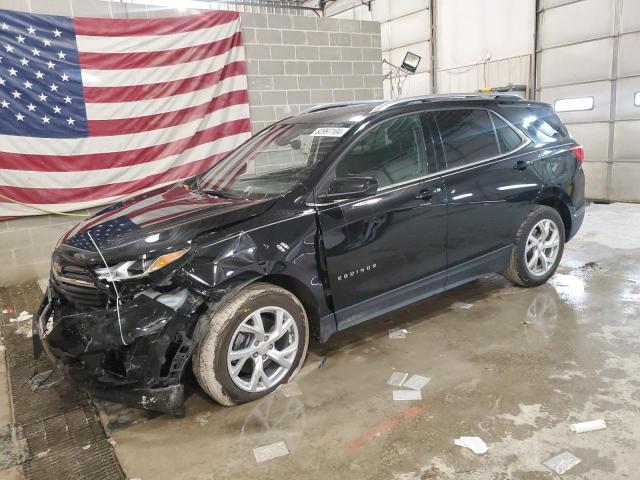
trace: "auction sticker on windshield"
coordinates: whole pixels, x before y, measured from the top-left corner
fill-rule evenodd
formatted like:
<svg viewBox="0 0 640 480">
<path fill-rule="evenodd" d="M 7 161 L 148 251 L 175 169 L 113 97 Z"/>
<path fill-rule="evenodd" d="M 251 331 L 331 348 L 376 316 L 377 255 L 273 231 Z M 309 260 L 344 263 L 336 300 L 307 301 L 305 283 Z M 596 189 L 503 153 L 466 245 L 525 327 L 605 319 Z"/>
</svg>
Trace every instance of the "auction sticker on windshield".
<svg viewBox="0 0 640 480">
<path fill-rule="evenodd" d="M 312 131 L 311 136 L 336 137 L 342 137 L 350 128 L 330 127 L 323 127 L 321 128 L 317 128 L 313 133 Z"/>
</svg>

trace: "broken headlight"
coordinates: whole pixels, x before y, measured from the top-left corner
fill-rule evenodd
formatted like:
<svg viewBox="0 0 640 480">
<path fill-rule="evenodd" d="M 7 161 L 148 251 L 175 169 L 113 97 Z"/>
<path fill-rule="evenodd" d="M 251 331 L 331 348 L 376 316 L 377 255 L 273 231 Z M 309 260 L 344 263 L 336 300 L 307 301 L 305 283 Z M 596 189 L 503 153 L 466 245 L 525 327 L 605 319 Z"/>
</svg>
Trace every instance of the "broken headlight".
<svg viewBox="0 0 640 480">
<path fill-rule="evenodd" d="M 172 252 L 153 258 L 148 258 L 145 254 L 141 259 L 123 262 L 111 267 L 97 268 L 94 270 L 99 280 L 115 281 L 119 281 L 140 278 L 150 274 L 182 258 L 189 250 L 188 248 Z"/>
</svg>

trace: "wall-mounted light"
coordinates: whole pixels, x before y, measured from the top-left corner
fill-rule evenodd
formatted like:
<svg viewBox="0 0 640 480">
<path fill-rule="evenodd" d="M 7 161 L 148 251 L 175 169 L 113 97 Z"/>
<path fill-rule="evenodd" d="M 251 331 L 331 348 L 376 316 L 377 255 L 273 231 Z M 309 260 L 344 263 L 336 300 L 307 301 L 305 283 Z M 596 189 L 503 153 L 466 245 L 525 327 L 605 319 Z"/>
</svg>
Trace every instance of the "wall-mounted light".
<svg viewBox="0 0 640 480">
<path fill-rule="evenodd" d="M 590 110 L 594 108 L 594 97 L 590 96 L 588 97 L 579 97 L 573 98 L 559 99 L 554 102 L 554 110 L 558 112 L 581 111 Z"/>
<path fill-rule="evenodd" d="M 640 106 L 640 91 L 639 91 L 635 93 L 634 98 L 634 105 L 636 106 Z"/>
<path fill-rule="evenodd" d="M 421 57 L 411 52 L 407 51 L 401 67 L 411 73 L 415 73 L 419 64 Z"/>
</svg>

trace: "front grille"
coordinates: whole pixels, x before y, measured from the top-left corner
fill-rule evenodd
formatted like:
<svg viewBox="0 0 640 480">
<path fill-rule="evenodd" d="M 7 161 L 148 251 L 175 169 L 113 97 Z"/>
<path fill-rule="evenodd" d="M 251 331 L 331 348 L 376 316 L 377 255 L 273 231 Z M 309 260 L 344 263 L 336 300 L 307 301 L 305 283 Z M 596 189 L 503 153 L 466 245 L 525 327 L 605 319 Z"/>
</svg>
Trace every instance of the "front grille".
<svg viewBox="0 0 640 480">
<path fill-rule="evenodd" d="M 62 266 L 61 273 L 51 275 L 51 284 L 56 291 L 65 299 L 80 308 L 103 307 L 107 304 L 107 295 L 96 287 L 95 283 L 88 270 L 82 267 L 71 265 Z"/>
</svg>

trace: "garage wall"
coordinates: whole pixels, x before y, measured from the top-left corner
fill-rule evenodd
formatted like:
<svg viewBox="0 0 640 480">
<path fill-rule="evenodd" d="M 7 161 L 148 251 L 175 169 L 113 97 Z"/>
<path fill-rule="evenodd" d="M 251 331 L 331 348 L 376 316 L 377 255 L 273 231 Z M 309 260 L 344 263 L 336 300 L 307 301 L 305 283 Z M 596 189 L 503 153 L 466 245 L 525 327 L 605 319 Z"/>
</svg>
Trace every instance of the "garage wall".
<svg viewBox="0 0 640 480">
<path fill-rule="evenodd" d="M 349 19 L 372 20 L 380 22 L 382 38 L 382 57 L 396 66 L 400 66 L 408 50 L 422 57 L 415 75 L 408 77 L 403 87 L 402 96 L 409 96 L 422 95 L 431 93 L 431 21 L 430 0 L 374 0 L 371 4 L 371 8 L 359 1 L 347 0 L 338 0 L 335 4 L 329 5 L 326 12 L 328 16 Z M 390 85 L 389 80 L 385 80 L 384 85 L 385 98 L 390 98 Z M 384 71 L 390 70 L 385 66 Z"/>
<path fill-rule="evenodd" d="M 313 104 L 334 101 L 361 99 L 382 98 L 381 39 L 379 22 L 258 13 L 241 13 L 242 28 L 244 36 L 251 117 L 254 131 L 287 116 L 297 113 Z M 50 254 L 59 237 L 78 221 L 79 217 L 45 215 L 26 218 L 0 221 L 0 286 L 44 277 L 48 274 Z M 172 16 L 192 13 L 196 11 L 172 10 L 136 5 L 84 0 L 60 1 L 30 0 L 31 12 L 66 15 L 72 14 L 97 17 L 144 18 L 152 16 Z M 0 9 L 28 10 L 24 0 L 0 0 Z"/>
<path fill-rule="evenodd" d="M 572 135 L 585 146 L 585 169 L 587 180 L 587 195 L 591 198 L 624 201 L 640 201 L 640 190 L 637 185 L 640 173 L 640 106 L 634 105 L 634 94 L 640 90 L 640 2 L 633 0 L 544 0 L 538 15 L 537 82 L 539 99 L 552 103 L 559 99 L 579 97 L 594 97 L 594 106 L 591 110 L 559 113 L 560 117 L 567 123 Z M 579 17 L 578 28 L 571 28 Z"/>
</svg>

